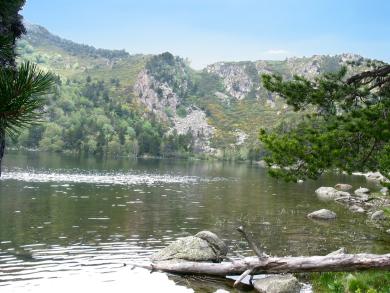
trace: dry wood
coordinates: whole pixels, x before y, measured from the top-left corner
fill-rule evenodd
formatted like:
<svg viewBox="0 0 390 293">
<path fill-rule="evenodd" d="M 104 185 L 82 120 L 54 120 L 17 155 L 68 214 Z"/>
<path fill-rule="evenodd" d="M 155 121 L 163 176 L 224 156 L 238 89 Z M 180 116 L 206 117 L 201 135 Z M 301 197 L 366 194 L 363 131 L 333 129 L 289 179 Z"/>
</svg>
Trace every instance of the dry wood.
<svg viewBox="0 0 390 293">
<path fill-rule="evenodd" d="M 179 274 L 187 274 L 217 276 L 240 275 L 249 270 L 252 270 L 247 274 L 272 273 L 320 272 L 357 271 L 371 269 L 390 270 L 390 254 L 379 255 L 373 254 L 335 254 L 337 255 L 315 256 L 283 257 L 269 257 L 265 258 L 253 257 L 249 257 L 233 262 L 212 263 L 202 262 L 189 262 L 185 261 L 179 262 L 167 261 L 145 264 L 135 264 L 136 267 L 142 267 L 151 270 L 155 270 Z"/>
<path fill-rule="evenodd" d="M 313 272 L 332 272 L 357 271 L 371 269 L 390 270 L 390 254 L 379 255 L 373 254 L 345 254 L 345 247 L 324 256 L 299 256 L 275 257 L 269 256 L 258 248 L 251 236 L 245 230 L 243 226 L 236 228 L 244 237 L 257 256 L 249 257 L 233 260 L 226 257 L 229 261 L 220 263 L 179 261 L 162 261 L 154 263 L 140 264 L 133 264 L 134 267 L 139 267 L 148 269 L 152 271 L 161 271 L 184 275 L 198 275 L 220 277 L 224 277 L 230 275 L 240 275 L 234 284 L 235 288 L 246 276 L 251 275 L 265 273 L 290 273 Z"/>
</svg>

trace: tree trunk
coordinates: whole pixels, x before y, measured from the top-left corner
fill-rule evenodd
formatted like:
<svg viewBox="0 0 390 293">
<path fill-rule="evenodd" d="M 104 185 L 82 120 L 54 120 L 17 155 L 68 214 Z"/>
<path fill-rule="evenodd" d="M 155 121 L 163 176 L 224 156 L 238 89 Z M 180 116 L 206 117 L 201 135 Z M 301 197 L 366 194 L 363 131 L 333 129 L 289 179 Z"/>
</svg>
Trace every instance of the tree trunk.
<svg viewBox="0 0 390 293">
<path fill-rule="evenodd" d="M 332 254 L 324 256 L 311 256 L 289 257 L 266 257 L 262 258 L 256 257 L 249 257 L 242 259 L 229 262 L 216 263 L 198 262 L 191 262 L 183 261 L 179 262 L 169 261 L 164 261 L 142 265 L 136 264 L 133 266 L 154 270 L 180 274 L 217 276 L 238 275 L 243 274 L 250 270 L 251 274 L 268 273 L 281 273 L 320 272 L 357 271 L 363 270 L 372 269 L 390 270 L 390 254 L 379 255 L 373 254 Z"/>
<path fill-rule="evenodd" d="M 4 129 L 0 129 L 0 176 L 1 178 L 1 174 L 2 160 L 4 155 L 5 147 L 5 133 Z"/>
</svg>

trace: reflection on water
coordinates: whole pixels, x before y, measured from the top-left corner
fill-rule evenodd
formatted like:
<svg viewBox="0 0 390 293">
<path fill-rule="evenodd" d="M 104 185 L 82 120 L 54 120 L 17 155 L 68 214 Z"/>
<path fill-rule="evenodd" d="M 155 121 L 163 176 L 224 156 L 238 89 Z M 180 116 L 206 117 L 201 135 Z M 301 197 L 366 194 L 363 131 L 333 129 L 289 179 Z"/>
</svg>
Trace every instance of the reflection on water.
<svg viewBox="0 0 390 293">
<path fill-rule="evenodd" d="M 92 292 L 106 291 L 108 287 L 119 292 L 146 286 L 138 292 L 150 292 L 162 288 L 170 288 L 162 292 L 187 291 L 186 287 L 203 292 L 215 292 L 217 287 L 199 282 L 176 281 L 180 286 L 176 285 L 163 274 L 150 274 L 140 270 L 132 271 L 126 263 L 147 260 L 152 253 L 175 239 L 206 229 L 215 232 L 228 242 L 230 249 L 244 255 L 251 253 L 246 244 L 235 231 L 235 227 L 244 223 L 269 254 L 280 255 L 325 254 L 342 246 L 353 252 L 362 251 L 380 253 L 389 252 L 389 236 L 367 226 L 364 215 L 354 214 L 334 203 L 322 202 L 315 197 L 314 190 L 319 186 L 328 186 L 340 182 L 351 183 L 355 188 L 367 185 L 363 177 L 327 176 L 316 182 L 306 182 L 302 184 L 289 184 L 271 179 L 261 167 L 244 164 L 230 164 L 218 162 L 197 162 L 162 160 L 101 160 L 41 153 L 11 153 L 6 156 L 4 177 L 0 181 L 0 292 L 46 292 L 54 287 L 68 291 L 83 287 Z M 328 208 L 337 212 L 338 218 L 330 223 L 317 223 L 306 218 L 306 214 L 320 208 Z M 228 286 L 218 284 L 219 288 L 229 290 Z"/>
</svg>

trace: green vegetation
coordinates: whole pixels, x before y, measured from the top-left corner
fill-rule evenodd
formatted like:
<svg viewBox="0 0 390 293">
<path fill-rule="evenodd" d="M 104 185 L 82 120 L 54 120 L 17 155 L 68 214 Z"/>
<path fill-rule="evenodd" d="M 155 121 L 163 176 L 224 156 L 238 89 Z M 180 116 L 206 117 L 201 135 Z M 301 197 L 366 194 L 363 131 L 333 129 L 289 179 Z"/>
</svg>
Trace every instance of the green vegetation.
<svg viewBox="0 0 390 293">
<path fill-rule="evenodd" d="M 15 135 L 23 128 L 36 122 L 41 115 L 40 111 L 44 104 L 44 99 L 41 97 L 50 90 L 54 84 L 54 76 L 50 73 L 45 73 L 29 62 L 24 63 L 18 67 L 15 64 L 15 53 L 14 49 L 16 39 L 20 37 L 25 30 L 21 20 L 21 16 L 18 14 L 25 1 L 13 1 L 15 2 L 2 3 L 0 11 L 0 25 L 2 28 L 2 35 L 0 39 L 0 107 L 0 177 L 1 175 L 1 164 L 5 149 L 5 139 L 6 135 Z"/>
<path fill-rule="evenodd" d="M 269 152 L 265 160 L 269 166 L 279 166 L 270 170 L 270 174 L 287 180 L 294 181 L 307 178 L 316 179 L 326 170 L 335 169 L 348 172 L 378 170 L 384 174 L 389 174 L 390 170 L 390 118 L 388 114 L 390 107 L 390 66 L 382 65 L 372 70 L 346 78 L 346 67 L 335 73 L 326 73 L 312 81 L 296 75 L 292 80 L 284 81 L 280 75 L 263 75 L 263 83 L 267 89 L 280 95 L 296 111 L 306 111 L 311 108 L 312 112 L 305 115 L 296 123 L 286 125 L 278 131 L 261 131 L 260 138 Z"/>
<path fill-rule="evenodd" d="M 164 125 L 155 120 L 152 116 L 148 117 L 139 112 L 133 103 L 132 98 L 120 95 L 116 86 L 116 81 L 107 84 L 103 81 L 69 82 L 63 83 L 59 80 L 59 90 L 48 98 L 46 113 L 48 121 L 27 130 L 13 143 L 31 148 L 38 148 L 49 151 L 62 151 L 101 155 L 126 156 L 151 155 L 156 156 L 172 156 L 176 154 L 184 155 L 191 150 L 184 135 L 166 135 L 167 130 Z"/>
<path fill-rule="evenodd" d="M 346 292 L 357 293 L 386 293 L 390 292 L 390 273 L 385 271 L 366 271 L 368 272 L 342 273 L 314 273 L 311 275 L 313 286 L 315 292 L 327 292 L 342 293 Z"/>
</svg>

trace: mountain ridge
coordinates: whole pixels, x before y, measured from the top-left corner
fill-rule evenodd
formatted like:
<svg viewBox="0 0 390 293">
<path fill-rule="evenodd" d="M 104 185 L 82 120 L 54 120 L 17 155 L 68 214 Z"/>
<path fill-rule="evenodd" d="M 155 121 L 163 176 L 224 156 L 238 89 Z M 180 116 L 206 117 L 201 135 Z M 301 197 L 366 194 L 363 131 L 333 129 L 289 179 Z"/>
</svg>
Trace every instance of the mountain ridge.
<svg viewBox="0 0 390 293">
<path fill-rule="evenodd" d="M 284 120 L 296 119 L 299 115 L 287 106 L 281 98 L 266 91 L 261 84 L 259 75 L 277 73 L 288 79 L 295 75 L 303 75 L 311 79 L 322 73 L 339 70 L 343 66 L 347 66 L 351 74 L 367 69 L 381 62 L 353 54 L 343 54 L 332 56 L 321 55 L 299 58 L 295 57 L 280 61 L 267 60 L 212 63 L 202 70 L 192 69 L 186 60 L 167 52 L 157 55 L 130 54 L 123 50 L 97 49 L 88 45 L 83 45 L 55 36 L 43 27 L 29 24 L 27 28 L 27 33 L 18 44 L 18 50 L 21 60 L 29 60 L 36 63 L 42 68 L 57 73 L 60 81 L 55 99 L 50 98 L 48 109 L 58 115 L 47 115 L 40 134 L 33 139 L 29 129 L 17 143 L 24 145 L 58 151 L 72 151 L 92 153 L 113 153 L 117 155 L 143 155 L 147 154 L 168 156 L 187 155 L 195 153 L 222 158 L 258 159 L 261 154 L 261 147 L 257 138 L 259 128 L 271 128 Z M 66 143 L 75 139 L 67 133 L 74 115 L 85 110 L 89 115 L 103 117 L 106 122 L 99 126 L 94 126 L 98 132 L 94 133 L 86 129 L 87 122 L 80 126 L 78 142 Z M 45 141 L 48 124 L 61 142 Z M 103 125 L 111 125 L 110 130 L 103 135 Z M 120 129 L 119 124 L 126 124 L 131 130 Z M 126 149 L 128 143 L 133 146 L 130 154 Z M 101 136 L 99 148 L 93 144 Z M 115 145 L 115 151 L 109 151 L 109 145 Z M 126 115 L 139 117 L 130 121 Z M 149 137 L 145 138 L 145 131 L 151 131 Z M 135 125 L 142 120 L 143 127 Z M 157 144 L 158 148 L 152 148 L 151 144 Z M 113 115 L 112 110 L 121 113 Z M 145 147 L 145 139 L 150 142 Z M 55 144 L 55 148 L 46 147 Z"/>
</svg>

